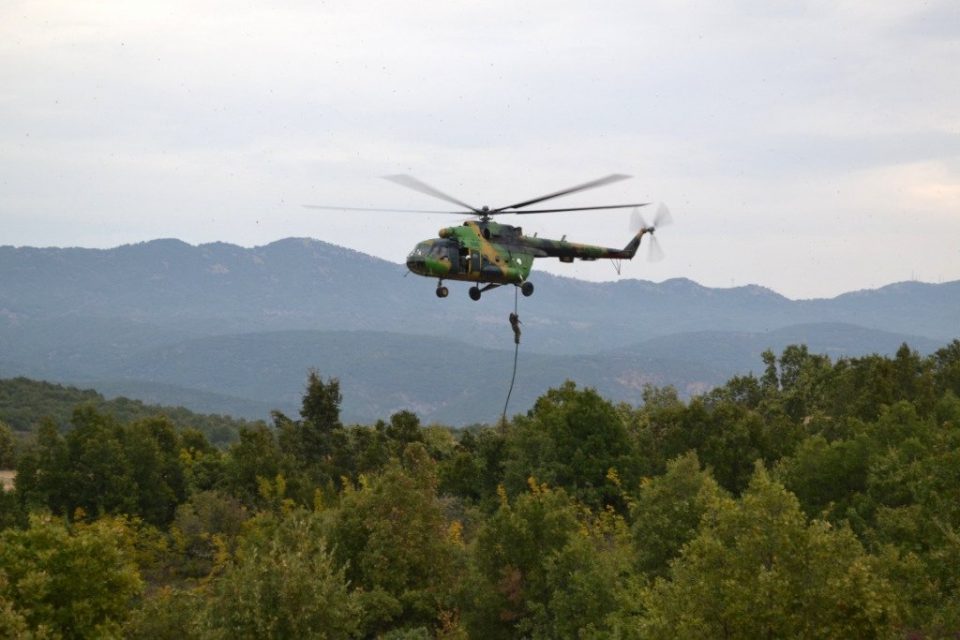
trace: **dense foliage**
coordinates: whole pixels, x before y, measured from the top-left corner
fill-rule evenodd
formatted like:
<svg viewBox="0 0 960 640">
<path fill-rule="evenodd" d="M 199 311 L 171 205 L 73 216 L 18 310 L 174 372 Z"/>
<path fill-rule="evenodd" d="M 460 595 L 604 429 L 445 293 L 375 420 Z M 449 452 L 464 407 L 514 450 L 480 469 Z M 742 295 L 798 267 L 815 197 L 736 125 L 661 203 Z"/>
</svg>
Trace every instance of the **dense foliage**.
<svg viewBox="0 0 960 640">
<path fill-rule="evenodd" d="M 903 346 L 894 357 L 872 356 L 834 361 L 798 346 L 763 354 L 764 374 L 739 378 L 685 403 L 670 389 L 647 388 L 643 407 L 616 405 L 569 382 L 544 394 L 527 414 L 495 426 L 458 431 L 421 422 L 408 411 L 368 426 L 341 423 L 339 381 L 310 373 L 298 418 L 275 413 L 272 425 L 246 424 L 225 451 L 174 417 L 119 417 L 84 403 L 74 409 L 67 429 L 50 420 L 35 423 L 36 440 L 20 451 L 9 445 L 11 429 L 0 428 L 0 457 L 17 466 L 16 490 L 0 495 L 0 636 L 47 638 L 354 638 L 531 638 L 798 637 L 954 638 L 960 626 L 960 340 L 925 358 Z"/>
</svg>

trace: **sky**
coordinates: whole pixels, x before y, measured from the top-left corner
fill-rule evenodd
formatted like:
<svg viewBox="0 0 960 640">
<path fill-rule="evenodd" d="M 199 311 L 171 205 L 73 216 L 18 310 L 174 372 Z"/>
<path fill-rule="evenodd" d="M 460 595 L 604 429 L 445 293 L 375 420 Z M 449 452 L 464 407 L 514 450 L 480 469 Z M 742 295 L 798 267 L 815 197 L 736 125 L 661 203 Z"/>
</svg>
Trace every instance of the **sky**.
<svg viewBox="0 0 960 640">
<path fill-rule="evenodd" d="M 941 282 L 960 279 L 960 2 L 828 1 L 808 2 L 584 1 L 302 2 L 6 0 L 0 4 L 0 245 L 109 247 L 171 236 L 193 244 L 221 241 L 252 247 L 290 236 L 313 237 L 401 263 L 413 244 L 462 219 L 456 216 L 319 211 L 302 204 L 440 209 L 448 205 L 381 179 L 387 174 L 408 173 L 474 206 L 503 206 L 617 172 L 633 179 L 550 202 L 558 207 L 664 201 L 675 221 L 657 232 L 666 259 L 625 263 L 621 277 L 660 281 L 681 276 L 715 288 L 759 284 L 792 298 L 825 297 L 906 280 Z M 629 212 L 609 211 L 501 218 L 531 233 L 621 248 L 630 239 Z M 596 281 L 618 278 L 608 262 L 568 264 L 539 259 L 534 268 Z"/>
</svg>

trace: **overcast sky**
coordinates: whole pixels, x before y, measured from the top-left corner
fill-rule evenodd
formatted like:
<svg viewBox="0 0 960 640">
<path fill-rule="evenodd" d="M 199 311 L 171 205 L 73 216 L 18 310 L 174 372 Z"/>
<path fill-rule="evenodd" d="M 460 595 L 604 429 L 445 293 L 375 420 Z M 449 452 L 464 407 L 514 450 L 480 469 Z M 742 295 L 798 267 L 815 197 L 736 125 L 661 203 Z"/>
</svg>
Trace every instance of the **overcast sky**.
<svg viewBox="0 0 960 640">
<path fill-rule="evenodd" d="M 960 279 L 960 2 L 939 2 L 766 2 L 568 2 L 563 0 L 482 2 L 281 2 L 5 0 L 0 4 L 0 245 L 109 247 L 163 237 L 256 246 L 289 236 L 310 236 L 400 262 L 413 245 L 459 218 L 429 215 L 323 212 L 301 208 L 303 203 L 374 207 L 445 208 L 445 204 L 378 178 L 407 172 L 475 206 L 502 206 L 616 172 L 634 179 L 552 202 L 560 207 L 654 200 L 668 203 L 676 223 L 658 234 L 667 258 L 658 264 L 639 259 L 624 267 L 624 276 L 654 280 L 685 276 L 708 286 L 761 284 L 793 298 L 819 297 L 911 279 L 933 282 Z M 523 216 L 524 231 L 619 247 L 629 240 L 628 212 Z M 594 280 L 617 277 L 609 263 L 566 265 L 542 259 L 534 267 Z"/>
</svg>

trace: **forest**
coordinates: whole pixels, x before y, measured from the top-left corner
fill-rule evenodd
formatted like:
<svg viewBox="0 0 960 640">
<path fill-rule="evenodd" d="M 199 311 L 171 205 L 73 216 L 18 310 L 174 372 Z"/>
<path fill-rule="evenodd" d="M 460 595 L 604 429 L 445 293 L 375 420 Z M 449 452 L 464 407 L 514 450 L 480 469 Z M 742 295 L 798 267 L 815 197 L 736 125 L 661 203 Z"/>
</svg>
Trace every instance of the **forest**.
<svg viewBox="0 0 960 640">
<path fill-rule="evenodd" d="M 176 416 L 116 413 L 101 403 L 81 401 L 65 420 L 28 411 L 30 425 L 0 425 L 0 468 L 16 468 L 16 487 L 0 494 L 0 638 L 407 638 L 956 638 L 960 632 L 960 339 L 925 357 L 904 345 L 893 355 L 832 359 L 797 345 L 763 355 L 759 376 L 746 374 L 685 402 L 672 388 L 646 387 L 642 406 L 619 405 L 569 382 L 545 392 L 527 413 L 498 424 L 458 429 L 421 422 L 416 414 L 404 410 L 368 426 L 341 423 L 341 383 L 317 370 L 308 375 L 298 417 L 274 412 L 271 422 L 237 423 L 237 436 L 212 442 L 207 433 Z"/>
</svg>

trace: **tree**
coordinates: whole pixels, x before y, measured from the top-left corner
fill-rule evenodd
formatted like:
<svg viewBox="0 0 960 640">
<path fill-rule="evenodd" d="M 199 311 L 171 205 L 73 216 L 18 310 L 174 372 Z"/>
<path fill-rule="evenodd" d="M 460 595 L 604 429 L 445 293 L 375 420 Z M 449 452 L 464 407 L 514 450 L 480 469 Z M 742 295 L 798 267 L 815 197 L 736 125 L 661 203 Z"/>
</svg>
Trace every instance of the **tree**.
<svg viewBox="0 0 960 640">
<path fill-rule="evenodd" d="M 623 519 L 610 508 L 596 516 L 571 499 L 562 488 L 551 489 L 530 479 L 528 491 L 511 500 L 501 491 L 499 508 L 479 530 L 474 550 L 473 575 L 467 594 L 469 604 L 464 613 L 471 637 L 496 638 L 532 637 L 542 638 L 603 636 L 610 633 L 609 619 L 619 607 L 619 594 L 623 588 L 624 568 L 631 564 L 627 529 Z"/>
<path fill-rule="evenodd" d="M 760 381 L 761 389 L 768 395 L 775 395 L 779 390 L 780 382 L 775 353 L 770 349 L 766 349 L 761 355 L 764 366 L 764 373 Z"/>
<path fill-rule="evenodd" d="M 91 524 L 79 524 L 68 528 L 63 520 L 51 517 L 32 516 L 27 530 L 8 529 L 0 533 L 0 573 L 7 578 L 0 599 L 11 603 L 15 611 L 35 630 L 46 629 L 66 639 L 119 637 L 120 627 L 129 610 L 131 601 L 142 590 L 142 582 L 129 550 L 129 533 L 123 521 L 106 518 Z"/>
<path fill-rule="evenodd" d="M 505 484 L 512 494 L 518 494 L 526 488 L 528 477 L 533 476 L 550 486 L 562 487 L 587 504 L 596 507 L 620 500 L 620 490 L 608 482 L 608 471 L 615 468 L 625 482 L 630 483 L 638 479 L 637 464 L 623 417 L 611 403 L 604 399 L 593 389 L 578 390 L 573 382 L 567 381 L 559 389 L 552 389 L 538 399 L 528 417 L 518 417 L 514 429 L 508 433 L 509 454 L 505 466 Z"/>
<path fill-rule="evenodd" d="M 51 500 L 63 501 L 58 496 L 68 482 L 69 465 L 67 449 L 64 441 L 56 425 L 51 420 L 44 420 L 38 428 L 35 444 L 21 455 L 17 464 L 17 474 L 16 491 L 18 500 L 24 510 L 35 507 L 53 508 L 50 504 Z"/>
<path fill-rule="evenodd" d="M 0 571 L 0 637 L 7 638 L 15 638 L 23 640 L 32 640 L 36 638 L 46 638 L 50 637 L 49 629 L 45 626 L 31 631 L 25 617 L 15 609 L 14 603 L 3 595 L 7 592 L 9 586 L 4 574 Z"/>
<path fill-rule="evenodd" d="M 823 388 L 828 385 L 833 371 L 830 359 L 824 355 L 810 354 L 806 345 L 791 345 L 785 348 L 779 359 L 780 373 L 780 398 L 786 413 L 795 420 L 802 420 L 817 410 L 824 395 Z"/>
<path fill-rule="evenodd" d="M 329 431 L 342 426 L 340 422 L 340 406 L 342 399 L 338 378 L 331 378 L 324 382 L 316 369 L 310 369 L 305 393 L 302 398 L 301 418 L 320 432 Z"/>
<path fill-rule="evenodd" d="M 259 479 L 273 480 L 281 471 L 281 454 L 272 431 L 262 423 L 251 428 L 242 428 L 239 433 L 239 439 L 228 451 L 225 462 L 225 478 L 229 491 L 247 505 L 256 505 L 260 500 Z"/>
<path fill-rule="evenodd" d="M 245 506 L 235 497 L 216 491 L 197 492 L 186 502 L 177 508 L 176 516 L 170 530 L 177 549 L 181 556 L 176 569 L 182 575 L 199 578 L 208 575 L 213 568 L 218 551 L 223 548 L 233 549 L 235 539 L 239 536 L 243 523 L 248 520 L 249 514 Z"/>
<path fill-rule="evenodd" d="M 189 493 L 211 490 L 217 487 L 222 487 L 224 482 L 224 454 L 209 442 L 202 432 L 190 428 L 180 431 L 180 449 L 178 453 L 178 459 L 182 466 L 186 485 Z"/>
<path fill-rule="evenodd" d="M 412 412 L 404 410 L 393 414 L 390 418 L 390 422 L 386 429 L 386 434 L 389 439 L 392 440 L 395 454 L 400 455 L 409 443 L 416 442 L 423 442 L 424 440 L 418 416 Z"/>
<path fill-rule="evenodd" d="M 948 345 L 936 351 L 931 357 L 933 364 L 934 377 L 938 390 L 943 391 L 949 390 L 955 395 L 960 396 L 960 339 L 955 339 Z"/>
<path fill-rule="evenodd" d="M 849 528 L 837 529 L 822 521 L 807 522 L 795 497 L 771 479 L 759 464 L 749 486 L 739 501 L 723 499 L 705 515 L 697 536 L 684 548 L 680 558 L 671 565 L 669 578 L 658 578 L 642 597 L 645 608 L 638 630 L 641 637 L 657 638 L 668 637 L 781 638 L 896 637 L 901 607 L 892 585 L 880 575 Z"/>
<path fill-rule="evenodd" d="M 278 444 L 284 458 L 283 469 L 292 498 L 305 505 L 310 503 L 313 493 L 317 487 L 330 488 L 339 487 L 342 477 L 351 475 L 354 462 L 348 434 L 340 421 L 340 406 L 342 399 L 338 380 L 334 378 L 324 381 L 316 370 L 310 369 L 300 411 L 301 420 L 293 420 L 279 412 L 274 412 L 273 417 L 278 437 Z"/>
<path fill-rule="evenodd" d="M 123 629 L 123 637 L 127 640 L 206 640 L 203 627 L 206 602 L 206 593 L 198 589 L 174 589 L 166 585 L 143 599 L 137 607 L 133 609 Z"/>
<path fill-rule="evenodd" d="M 668 462 L 666 474 L 653 478 L 644 478 L 631 509 L 631 531 L 639 570 L 652 576 L 666 574 L 669 562 L 678 555 L 682 546 L 696 535 L 702 516 L 709 510 L 716 507 L 716 503 L 725 493 L 707 470 L 701 470 L 699 460 L 693 451 Z"/>
<path fill-rule="evenodd" d="M 382 420 L 378 420 L 373 426 L 354 425 L 348 431 L 348 439 L 350 443 L 352 465 L 350 477 L 354 479 L 361 474 L 369 474 L 381 471 L 389 460 L 391 451 L 386 433 L 386 425 Z"/>
<path fill-rule="evenodd" d="M 13 468 L 15 465 L 15 444 L 12 431 L 7 424 L 0 420 L 0 470 Z"/>
<path fill-rule="evenodd" d="M 342 433 L 343 427 L 340 421 L 340 405 L 342 401 L 338 379 L 332 378 L 325 382 L 316 370 L 311 369 L 309 374 L 300 412 L 302 420 L 296 423 L 292 423 L 293 431 L 290 447 L 305 464 L 316 464 L 322 462 L 332 455 L 336 444 L 334 440 L 335 434 Z"/>
<path fill-rule="evenodd" d="M 849 516 L 848 510 L 855 504 L 866 488 L 868 469 L 875 446 L 865 434 L 849 439 L 842 439 L 829 442 L 822 435 L 814 435 L 801 442 L 791 457 L 782 458 L 777 465 L 777 474 L 785 486 L 796 495 L 806 514 L 810 517 L 823 517 L 829 509 L 828 519 L 837 522 Z"/>
<path fill-rule="evenodd" d="M 392 629 L 439 625 L 442 615 L 453 607 L 452 596 L 458 572 L 457 564 L 463 548 L 458 535 L 459 523 L 447 523 L 437 493 L 436 466 L 420 443 L 413 443 L 404 453 L 404 465 L 395 460 L 388 464 L 382 474 L 370 478 L 361 477 L 358 489 L 348 485 L 343 492 L 333 521 L 331 538 L 338 561 L 347 566 L 347 577 L 356 588 L 363 590 L 364 634 L 382 634 Z"/>
<path fill-rule="evenodd" d="M 120 434 L 122 448 L 129 467 L 130 479 L 136 488 L 137 504 L 131 515 L 140 515 L 146 522 L 156 525 L 166 525 L 172 520 L 177 506 L 186 499 L 187 491 L 186 475 L 180 457 L 180 442 L 172 422 L 163 416 L 141 420 L 127 425 Z"/>
<path fill-rule="evenodd" d="M 744 376 L 734 376 L 725 385 L 716 388 L 707 394 L 708 398 L 718 401 L 726 401 L 747 408 L 754 409 L 759 406 L 764 397 L 764 391 L 760 382 L 752 374 Z"/>
<path fill-rule="evenodd" d="M 172 519 L 176 506 L 185 499 L 187 490 L 178 437 L 170 420 L 162 417 L 146 419 L 123 426 L 111 417 L 98 413 L 91 405 L 77 407 L 72 418 L 74 428 L 62 437 L 52 422 L 41 425 L 35 447 L 22 455 L 18 467 L 18 493 L 23 504 L 42 505 L 57 514 L 72 518 L 78 509 L 89 516 L 108 514 L 135 515 L 154 525 L 165 525 Z"/>
<path fill-rule="evenodd" d="M 264 516 L 239 548 L 236 558 L 227 565 L 222 576 L 213 582 L 211 596 L 206 607 L 206 637 L 238 639 L 285 638 L 321 638 L 333 640 L 353 637 L 358 629 L 360 614 L 357 594 L 350 590 L 343 568 L 336 563 L 324 536 L 322 519 L 319 515 L 301 510 L 296 510 L 278 517 Z"/>
</svg>

